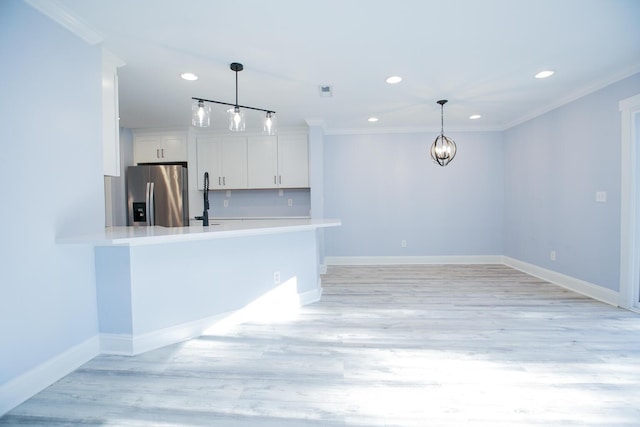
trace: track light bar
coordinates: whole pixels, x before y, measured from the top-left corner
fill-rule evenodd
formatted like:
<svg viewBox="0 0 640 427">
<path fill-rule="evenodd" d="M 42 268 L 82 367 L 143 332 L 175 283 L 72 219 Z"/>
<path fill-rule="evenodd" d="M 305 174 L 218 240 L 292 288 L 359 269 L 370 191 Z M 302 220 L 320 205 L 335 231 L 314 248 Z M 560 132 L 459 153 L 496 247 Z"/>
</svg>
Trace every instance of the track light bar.
<svg viewBox="0 0 640 427">
<path fill-rule="evenodd" d="M 205 98 L 192 97 L 191 99 L 198 101 L 200 101 L 212 103 L 234 107 L 238 107 L 240 108 L 253 110 L 260 111 L 267 113 L 275 114 L 276 112 L 274 110 L 270 110 L 259 108 L 241 105 L 219 101 L 204 99 Z"/>
</svg>

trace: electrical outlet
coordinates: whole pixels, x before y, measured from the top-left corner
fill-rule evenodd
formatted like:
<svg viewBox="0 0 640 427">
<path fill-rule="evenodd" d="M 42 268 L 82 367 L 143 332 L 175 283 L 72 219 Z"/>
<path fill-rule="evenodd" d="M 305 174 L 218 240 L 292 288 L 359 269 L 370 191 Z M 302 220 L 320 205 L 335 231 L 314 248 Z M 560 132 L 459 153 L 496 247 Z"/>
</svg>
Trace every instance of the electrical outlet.
<svg viewBox="0 0 640 427">
<path fill-rule="evenodd" d="M 595 201 L 601 203 L 605 203 L 607 200 L 607 192 L 605 191 L 597 191 L 595 194 Z"/>
<path fill-rule="evenodd" d="M 284 195 L 284 191 L 281 189 L 280 188 L 278 195 L 281 197 Z"/>
<path fill-rule="evenodd" d="M 226 193 L 226 197 L 231 197 L 231 190 L 227 190 Z"/>
<path fill-rule="evenodd" d="M 279 284 L 281 280 L 280 276 L 280 272 L 278 271 L 277 271 L 273 273 L 273 278 L 274 284 Z"/>
<path fill-rule="evenodd" d="M 228 200 L 225 199 L 223 202 L 223 207 L 226 208 L 228 207 Z"/>
<path fill-rule="evenodd" d="M 552 261 L 556 261 L 557 255 L 556 256 L 556 251 L 554 250 L 553 249 L 550 253 L 550 260 Z"/>
<path fill-rule="evenodd" d="M 289 207 L 293 206 L 293 199 L 289 198 L 287 202 Z"/>
<path fill-rule="evenodd" d="M 401 247 L 407 247 L 407 241 L 405 240 L 401 240 Z"/>
</svg>

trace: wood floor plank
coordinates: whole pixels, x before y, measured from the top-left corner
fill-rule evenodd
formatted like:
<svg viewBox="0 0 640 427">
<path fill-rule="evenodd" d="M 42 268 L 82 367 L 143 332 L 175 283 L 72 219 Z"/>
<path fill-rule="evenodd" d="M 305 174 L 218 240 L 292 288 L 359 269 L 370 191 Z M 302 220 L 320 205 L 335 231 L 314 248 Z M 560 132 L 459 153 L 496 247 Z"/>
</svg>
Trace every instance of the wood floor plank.
<svg viewBox="0 0 640 427">
<path fill-rule="evenodd" d="M 410 265 L 406 266 L 332 266 L 322 278 L 323 293 L 321 302 L 301 308 L 288 319 L 254 321 L 134 357 L 101 355 L 0 418 L 2 426 L 291 426 L 640 426 L 640 316 L 585 297 L 502 265 Z"/>
</svg>

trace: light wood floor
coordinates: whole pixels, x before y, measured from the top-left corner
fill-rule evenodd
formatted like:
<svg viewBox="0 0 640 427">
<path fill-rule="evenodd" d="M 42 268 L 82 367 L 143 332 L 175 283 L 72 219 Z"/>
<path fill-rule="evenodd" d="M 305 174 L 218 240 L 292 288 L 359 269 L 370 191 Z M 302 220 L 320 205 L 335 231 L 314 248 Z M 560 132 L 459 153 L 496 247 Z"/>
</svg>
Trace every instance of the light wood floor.
<svg viewBox="0 0 640 427">
<path fill-rule="evenodd" d="M 256 321 L 134 357 L 100 356 L 0 418 L 0 425 L 207 426 L 640 426 L 640 315 L 602 304 L 501 265 L 465 266 L 433 266 L 331 267 L 323 279 L 323 301 L 300 309 L 287 319 Z"/>
</svg>

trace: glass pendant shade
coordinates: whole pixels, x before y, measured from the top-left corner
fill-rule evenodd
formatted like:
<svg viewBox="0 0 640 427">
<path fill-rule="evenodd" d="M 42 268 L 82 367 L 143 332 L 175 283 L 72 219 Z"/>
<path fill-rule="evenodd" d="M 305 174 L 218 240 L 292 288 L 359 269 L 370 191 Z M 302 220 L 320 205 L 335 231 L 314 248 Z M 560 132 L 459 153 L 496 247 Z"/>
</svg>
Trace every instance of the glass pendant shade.
<svg viewBox="0 0 640 427">
<path fill-rule="evenodd" d="M 456 154 L 457 148 L 455 142 L 451 139 L 442 134 L 437 137 L 432 145 L 430 150 L 430 154 L 432 158 L 435 162 L 441 166 L 445 166 L 452 161 Z"/>
<path fill-rule="evenodd" d="M 263 126 L 263 133 L 267 135 L 272 135 L 276 134 L 277 130 L 277 123 L 275 115 L 275 113 L 269 112 L 267 112 L 266 115 Z"/>
<path fill-rule="evenodd" d="M 194 102 L 192 106 L 192 125 L 199 127 L 210 127 L 211 111 L 211 107 L 203 103 L 205 102 L 201 101 Z"/>
<path fill-rule="evenodd" d="M 235 107 L 232 109 L 228 110 L 229 114 L 229 130 L 236 132 L 240 132 L 245 130 L 245 126 L 246 122 L 245 121 L 244 113 L 239 107 Z"/>
</svg>

